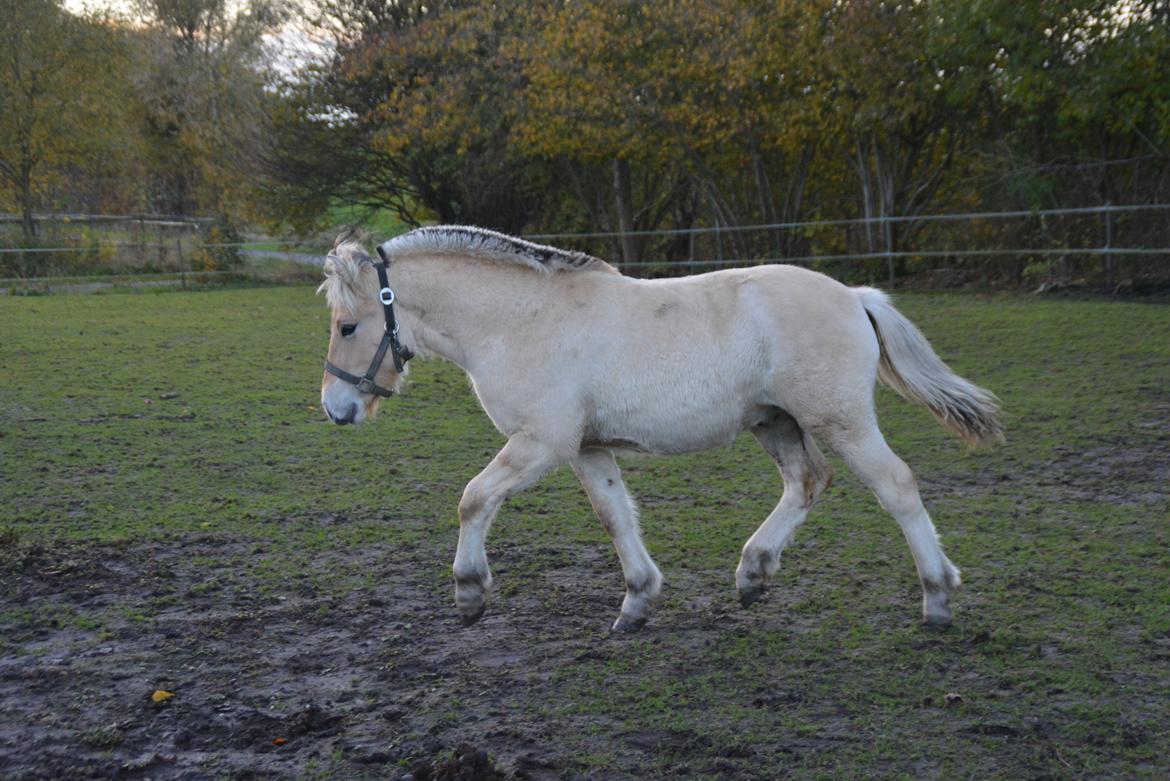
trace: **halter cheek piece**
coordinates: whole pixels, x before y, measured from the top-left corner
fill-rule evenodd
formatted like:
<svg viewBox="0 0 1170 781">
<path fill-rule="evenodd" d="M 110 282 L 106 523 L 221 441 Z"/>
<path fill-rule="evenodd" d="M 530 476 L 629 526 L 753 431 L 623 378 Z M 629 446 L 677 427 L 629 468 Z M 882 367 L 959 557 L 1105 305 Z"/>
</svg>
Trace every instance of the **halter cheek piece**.
<svg viewBox="0 0 1170 781">
<path fill-rule="evenodd" d="M 398 339 L 399 327 L 394 313 L 393 304 L 396 296 L 389 285 L 387 273 L 388 263 L 382 247 L 378 246 L 377 251 L 383 262 L 374 265 L 380 283 L 379 298 L 382 305 L 385 319 L 384 332 L 377 350 L 369 367 L 364 376 L 359 377 L 338 367 L 326 359 L 324 366 L 325 371 L 356 386 L 359 392 L 372 394 L 382 397 L 389 397 L 395 394 L 393 390 L 377 385 L 374 379 L 389 349 L 396 371 L 401 375 L 407 361 L 414 357 L 413 352 L 402 346 Z"/>
</svg>

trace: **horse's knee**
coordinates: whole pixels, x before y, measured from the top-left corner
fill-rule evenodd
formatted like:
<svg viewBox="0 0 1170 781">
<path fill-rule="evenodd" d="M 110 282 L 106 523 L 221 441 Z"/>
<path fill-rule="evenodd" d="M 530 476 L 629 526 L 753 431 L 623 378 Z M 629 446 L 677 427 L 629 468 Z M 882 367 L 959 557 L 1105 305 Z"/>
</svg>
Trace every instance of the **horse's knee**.
<svg viewBox="0 0 1170 781">
<path fill-rule="evenodd" d="M 482 515 L 488 501 L 489 497 L 469 484 L 465 490 L 458 506 L 458 512 L 460 524 L 465 524 Z"/>
</svg>

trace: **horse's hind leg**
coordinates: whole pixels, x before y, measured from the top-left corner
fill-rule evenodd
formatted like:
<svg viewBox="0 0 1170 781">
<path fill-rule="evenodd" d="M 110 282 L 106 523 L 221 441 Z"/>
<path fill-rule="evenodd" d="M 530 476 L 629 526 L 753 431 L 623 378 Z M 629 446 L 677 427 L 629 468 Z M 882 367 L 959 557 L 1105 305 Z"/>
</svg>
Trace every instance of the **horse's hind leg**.
<svg viewBox="0 0 1170 781">
<path fill-rule="evenodd" d="M 960 572 L 942 551 L 934 526 L 921 500 L 914 476 L 908 466 L 891 450 L 874 421 L 844 430 L 838 430 L 829 435 L 830 444 L 849 466 L 872 490 L 883 507 L 894 516 L 900 526 L 914 558 L 923 590 L 923 620 L 926 625 L 945 626 L 951 624 L 950 595 L 960 584 Z"/>
<path fill-rule="evenodd" d="M 635 506 L 622 480 L 620 471 L 611 452 L 603 449 L 588 449 L 580 452 L 570 463 L 581 482 L 598 517 L 613 541 L 621 563 L 626 585 L 626 595 L 618 618 L 613 626 L 614 631 L 633 631 L 641 628 L 645 623 L 653 601 L 661 591 L 662 576 L 643 544 L 640 534 Z"/>
<path fill-rule="evenodd" d="M 752 433 L 777 464 L 784 482 L 784 488 L 781 500 L 765 521 L 745 544 L 736 573 L 736 583 L 742 606 L 747 607 L 757 600 L 764 590 L 766 579 L 778 569 L 780 555 L 818 497 L 832 480 L 832 470 L 812 439 L 787 412 L 777 409 L 777 414 L 766 423 L 752 428 Z"/>
</svg>

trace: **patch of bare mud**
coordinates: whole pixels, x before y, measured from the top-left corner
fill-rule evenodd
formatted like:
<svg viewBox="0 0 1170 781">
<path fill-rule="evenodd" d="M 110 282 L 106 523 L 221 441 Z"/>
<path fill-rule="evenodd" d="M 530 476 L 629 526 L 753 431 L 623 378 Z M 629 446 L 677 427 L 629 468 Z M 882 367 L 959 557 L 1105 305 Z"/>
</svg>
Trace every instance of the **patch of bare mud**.
<svg viewBox="0 0 1170 781">
<path fill-rule="evenodd" d="M 621 606 L 621 575 L 611 550 L 604 548 L 493 551 L 498 582 L 506 583 L 509 569 L 540 560 L 542 589 L 501 595 L 478 626 L 462 629 L 452 608 L 448 583 L 434 584 L 418 574 L 440 560 L 440 551 L 420 548 L 407 554 L 366 548 L 360 568 L 377 573 L 375 583 L 339 593 L 278 587 L 235 569 L 231 563 L 256 554 L 256 543 L 205 535 L 172 541 L 125 544 L 29 546 L 10 540 L 0 552 L 3 649 L 0 655 L 0 777 L 8 779 L 140 778 L 163 779 L 331 777 L 491 781 L 495 779 L 636 778 L 638 772 L 595 775 L 580 763 L 577 751 L 562 744 L 560 726 L 548 722 L 547 705 L 558 702 L 558 676 L 581 660 L 618 657 L 625 638 L 609 635 L 608 625 Z M 713 750 L 697 739 L 668 732 L 620 737 L 635 769 L 640 755 L 696 752 L 707 760 Z M 735 623 L 729 615 L 697 603 L 681 614 L 679 630 L 700 646 Z M 339 552 L 315 557 L 313 568 L 325 574 L 335 568 Z M 715 756 L 729 768 L 740 760 Z M 726 770 L 726 778 L 756 777 Z"/>
<path fill-rule="evenodd" d="M 1160 436 L 1152 437 L 1146 446 L 1131 444 L 1106 444 L 1083 451 L 1060 447 L 1060 455 L 1039 472 L 1037 483 L 1074 499 L 1090 501 L 1108 501 L 1118 505 L 1162 503 L 1170 499 L 1170 429 L 1164 428 Z"/>
</svg>

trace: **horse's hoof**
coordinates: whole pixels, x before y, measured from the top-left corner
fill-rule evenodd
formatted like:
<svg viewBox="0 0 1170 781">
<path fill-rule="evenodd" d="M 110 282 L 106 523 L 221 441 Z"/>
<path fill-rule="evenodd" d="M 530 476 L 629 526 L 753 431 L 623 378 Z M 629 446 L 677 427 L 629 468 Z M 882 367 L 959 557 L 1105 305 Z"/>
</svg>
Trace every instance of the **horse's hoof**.
<svg viewBox="0 0 1170 781">
<path fill-rule="evenodd" d="M 467 613 L 461 612 L 459 616 L 464 627 L 469 627 L 476 623 L 482 616 L 486 609 L 486 602 L 480 605 L 476 611 Z"/>
<path fill-rule="evenodd" d="M 948 629 L 952 623 L 952 615 L 950 609 L 945 609 L 941 611 L 937 610 L 923 615 L 922 623 L 925 628 L 939 631 Z"/>
<path fill-rule="evenodd" d="M 927 589 L 924 594 L 923 607 L 923 617 L 922 621 L 925 626 L 932 629 L 945 629 L 952 624 L 952 612 L 949 606 L 950 593 L 940 589 Z"/>
<path fill-rule="evenodd" d="M 764 592 L 764 588 L 762 585 L 741 589 L 739 592 L 740 603 L 743 608 L 748 608 L 760 598 Z"/>
<path fill-rule="evenodd" d="M 635 617 L 623 612 L 619 616 L 613 625 L 612 630 L 614 632 L 632 633 L 641 630 L 645 625 L 647 620 L 646 617 Z"/>
</svg>

